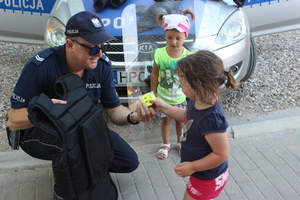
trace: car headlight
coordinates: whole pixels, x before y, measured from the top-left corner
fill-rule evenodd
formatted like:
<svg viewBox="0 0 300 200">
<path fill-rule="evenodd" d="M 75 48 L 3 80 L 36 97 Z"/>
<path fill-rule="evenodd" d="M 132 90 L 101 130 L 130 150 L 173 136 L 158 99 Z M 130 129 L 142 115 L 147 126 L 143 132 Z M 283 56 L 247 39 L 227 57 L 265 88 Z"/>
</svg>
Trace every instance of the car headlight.
<svg viewBox="0 0 300 200">
<path fill-rule="evenodd" d="M 242 11 L 243 10 L 239 9 L 230 16 L 225 22 L 219 32 L 216 38 L 213 50 L 217 50 L 237 42 L 242 39 L 246 37 L 249 32 L 249 29 L 247 19 L 245 15 Z"/>
<path fill-rule="evenodd" d="M 56 46 L 61 45 L 65 43 L 65 33 L 64 35 L 65 29 L 65 25 L 55 17 L 50 17 L 48 20 L 45 32 L 45 43 L 50 46 Z"/>
</svg>

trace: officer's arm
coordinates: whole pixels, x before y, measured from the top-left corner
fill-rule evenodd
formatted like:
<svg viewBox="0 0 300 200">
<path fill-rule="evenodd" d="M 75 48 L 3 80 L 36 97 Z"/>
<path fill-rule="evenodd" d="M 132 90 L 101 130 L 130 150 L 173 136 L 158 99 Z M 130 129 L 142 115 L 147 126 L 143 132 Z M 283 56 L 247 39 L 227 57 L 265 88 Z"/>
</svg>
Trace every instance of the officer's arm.
<svg viewBox="0 0 300 200">
<path fill-rule="evenodd" d="M 117 125 L 126 125 L 130 123 L 135 124 L 139 122 L 140 121 L 148 122 L 152 120 L 156 115 L 156 113 L 154 109 L 150 107 L 149 108 L 146 104 L 138 103 L 137 106 L 136 110 L 133 112 L 128 108 L 121 105 L 117 107 L 114 108 L 106 109 L 108 116 L 110 117 L 111 121 Z"/>
<path fill-rule="evenodd" d="M 19 109 L 10 109 L 8 113 L 8 117 L 7 126 L 13 131 L 21 130 L 30 128 L 34 126 L 29 120 L 28 117 L 28 113 L 27 108 L 21 108 Z"/>
<path fill-rule="evenodd" d="M 128 123 L 127 120 L 127 115 L 131 112 L 129 108 L 125 107 L 122 105 L 119 106 L 114 108 L 106 109 L 108 115 L 113 123 L 120 126 L 129 124 Z"/>
</svg>

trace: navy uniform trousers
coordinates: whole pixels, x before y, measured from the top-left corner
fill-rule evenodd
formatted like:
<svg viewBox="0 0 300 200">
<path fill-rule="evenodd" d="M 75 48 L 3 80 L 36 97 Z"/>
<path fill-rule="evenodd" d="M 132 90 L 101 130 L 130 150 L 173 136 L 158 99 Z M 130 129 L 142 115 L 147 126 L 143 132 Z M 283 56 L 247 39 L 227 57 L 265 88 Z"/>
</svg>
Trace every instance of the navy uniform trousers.
<svg viewBox="0 0 300 200">
<path fill-rule="evenodd" d="M 21 131 L 21 135 L 20 144 L 21 148 L 28 154 L 33 157 L 40 159 L 47 160 L 56 160 L 61 153 L 61 147 L 62 145 L 60 140 L 52 135 L 44 133 L 31 127 L 31 130 Z M 114 157 L 109 169 L 110 172 L 123 173 L 128 173 L 133 171 L 137 168 L 139 163 L 138 158 L 136 153 L 130 146 L 119 134 L 114 131 L 110 130 L 110 134 L 113 145 Z"/>
</svg>

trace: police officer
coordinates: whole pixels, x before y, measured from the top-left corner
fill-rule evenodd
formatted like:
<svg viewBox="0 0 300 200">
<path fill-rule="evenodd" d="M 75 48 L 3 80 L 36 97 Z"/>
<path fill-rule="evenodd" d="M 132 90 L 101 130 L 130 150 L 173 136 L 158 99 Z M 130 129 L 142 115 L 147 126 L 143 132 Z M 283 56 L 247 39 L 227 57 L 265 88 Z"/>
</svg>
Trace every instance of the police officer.
<svg viewBox="0 0 300 200">
<path fill-rule="evenodd" d="M 15 131 L 20 130 L 20 147 L 28 154 L 33 157 L 46 160 L 56 160 L 61 151 L 61 141 L 50 134 L 46 134 L 37 130 L 29 120 L 27 110 L 28 104 L 33 97 L 43 93 L 52 99 L 52 103 L 67 103 L 58 97 L 54 90 L 54 84 L 56 79 L 68 73 L 73 73 L 80 76 L 89 96 L 96 105 L 100 100 L 112 122 L 118 125 L 136 124 L 140 121 L 149 121 L 154 118 L 156 113 L 154 109 L 148 107 L 144 104 L 138 104 L 135 112 L 131 112 L 128 108 L 121 105 L 113 80 L 113 75 L 110 61 L 103 52 L 106 48 L 105 42 L 116 39 L 106 32 L 102 21 L 98 16 L 90 12 L 83 11 L 76 14 L 68 20 L 65 33 L 66 37 L 66 43 L 61 46 L 48 48 L 38 53 L 27 62 L 23 69 L 14 89 L 11 99 L 11 108 L 8 113 L 8 120 L 7 125 L 11 131 Z M 110 131 L 114 149 L 114 159 L 109 169 L 112 172 L 119 172 L 124 173 L 131 172 L 138 167 L 138 159 L 134 150 L 115 131 Z M 58 200 L 59 191 L 55 186 L 54 194 Z"/>
</svg>

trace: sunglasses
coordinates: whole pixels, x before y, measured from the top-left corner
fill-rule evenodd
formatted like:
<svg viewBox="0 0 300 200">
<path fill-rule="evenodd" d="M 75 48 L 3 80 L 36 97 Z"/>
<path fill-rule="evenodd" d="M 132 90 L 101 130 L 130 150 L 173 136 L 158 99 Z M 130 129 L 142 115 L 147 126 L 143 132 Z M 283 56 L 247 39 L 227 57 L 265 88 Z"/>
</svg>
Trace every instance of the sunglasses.
<svg viewBox="0 0 300 200">
<path fill-rule="evenodd" d="M 100 47 L 94 46 L 96 47 L 90 47 L 77 41 L 78 40 L 73 40 L 72 38 L 72 41 L 81 46 L 89 50 L 89 55 L 93 56 L 94 55 L 98 54 L 101 49 L 103 53 L 106 51 L 109 45 L 110 44 L 103 45 Z"/>
</svg>

